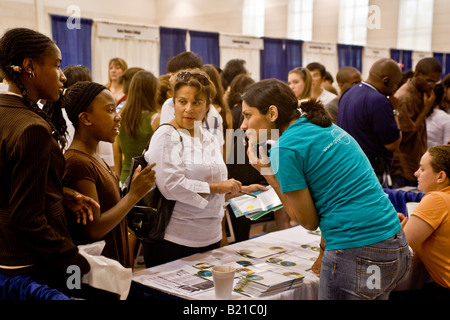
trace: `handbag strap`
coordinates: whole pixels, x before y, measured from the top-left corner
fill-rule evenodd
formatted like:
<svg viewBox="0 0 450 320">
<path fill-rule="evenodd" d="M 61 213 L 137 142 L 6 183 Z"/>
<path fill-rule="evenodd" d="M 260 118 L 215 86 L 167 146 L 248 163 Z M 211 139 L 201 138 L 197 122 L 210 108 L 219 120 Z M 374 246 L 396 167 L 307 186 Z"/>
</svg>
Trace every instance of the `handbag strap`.
<svg viewBox="0 0 450 320">
<path fill-rule="evenodd" d="M 183 141 L 182 137 L 180 133 L 177 129 L 176 127 L 169 123 L 162 123 L 164 124 L 160 124 L 156 129 L 155 132 L 161 127 L 165 125 L 168 125 L 174 128 L 174 130 L 179 134 L 181 145 L 182 143 L 182 148 L 184 149 Z M 143 156 L 148 149 L 151 141 L 151 139 L 152 137 L 150 137 L 150 138 L 147 143 L 147 144 L 142 153 Z"/>
</svg>

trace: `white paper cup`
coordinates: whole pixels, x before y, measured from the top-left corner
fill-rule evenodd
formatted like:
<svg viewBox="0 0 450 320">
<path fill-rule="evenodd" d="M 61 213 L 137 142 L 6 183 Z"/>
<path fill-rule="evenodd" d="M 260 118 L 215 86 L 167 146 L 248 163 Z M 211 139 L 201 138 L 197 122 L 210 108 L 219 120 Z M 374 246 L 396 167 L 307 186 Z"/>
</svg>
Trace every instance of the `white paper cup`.
<svg viewBox="0 0 450 320">
<path fill-rule="evenodd" d="M 231 297 L 234 281 L 235 272 L 235 268 L 231 266 L 227 266 L 223 265 L 224 266 L 215 266 L 211 269 L 213 276 L 214 286 L 216 299 L 227 300 L 231 299 Z"/>
</svg>

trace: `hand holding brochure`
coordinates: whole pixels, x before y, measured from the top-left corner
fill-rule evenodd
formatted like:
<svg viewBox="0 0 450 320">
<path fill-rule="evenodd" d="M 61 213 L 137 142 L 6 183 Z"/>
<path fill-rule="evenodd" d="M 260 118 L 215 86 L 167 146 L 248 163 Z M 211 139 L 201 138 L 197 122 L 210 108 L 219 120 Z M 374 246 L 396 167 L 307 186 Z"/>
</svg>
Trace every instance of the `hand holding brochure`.
<svg viewBox="0 0 450 320">
<path fill-rule="evenodd" d="M 259 191 L 252 193 L 255 197 L 245 195 L 233 198 L 228 201 L 236 217 L 239 217 L 244 215 L 252 220 L 256 220 L 268 213 L 279 209 L 283 206 L 281 202 L 274 189 L 269 185 L 267 191 Z"/>
</svg>

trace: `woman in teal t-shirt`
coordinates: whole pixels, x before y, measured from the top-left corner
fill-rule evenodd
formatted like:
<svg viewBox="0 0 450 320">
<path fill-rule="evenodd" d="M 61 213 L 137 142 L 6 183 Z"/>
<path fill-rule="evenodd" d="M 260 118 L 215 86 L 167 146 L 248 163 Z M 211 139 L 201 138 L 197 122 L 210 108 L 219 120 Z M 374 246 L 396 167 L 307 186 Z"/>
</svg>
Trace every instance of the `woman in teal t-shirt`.
<svg viewBox="0 0 450 320">
<path fill-rule="evenodd" d="M 128 92 L 127 100 L 120 113 L 122 119 L 119 135 L 114 144 L 114 154 L 116 174 L 120 177 L 122 183 L 128 178 L 132 158 L 141 155 L 151 137 L 159 124 L 159 113 L 157 113 L 157 100 L 158 80 L 151 72 L 145 71 L 139 71 L 132 78 Z"/>
<path fill-rule="evenodd" d="M 397 284 L 407 276 L 410 264 L 410 252 L 396 212 L 382 188 L 367 158 L 355 140 L 345 131 L 333 124 L 330 116 L 322 104 L 312 99 L 302 104 L 299 111 L 296 97 L 286 84 L 273 78 L 254 84 L 244 95 L 243 111 L 244 121 L 241 127 L 249 137 L 249 159 L 276 191 L 290 216 L 306 229 L 314 230 L 319 226 L 322 233 L 321 250 L 313 268 L 320 276 L 319 299 L 386 299 Z M 277 140 L 271 149 L 270 160 L 264 156 L 264 150 L 260 149 L 261 160 L 257 155 L 255 144 L 263 144 L 267 140 Z"/>
</svg>

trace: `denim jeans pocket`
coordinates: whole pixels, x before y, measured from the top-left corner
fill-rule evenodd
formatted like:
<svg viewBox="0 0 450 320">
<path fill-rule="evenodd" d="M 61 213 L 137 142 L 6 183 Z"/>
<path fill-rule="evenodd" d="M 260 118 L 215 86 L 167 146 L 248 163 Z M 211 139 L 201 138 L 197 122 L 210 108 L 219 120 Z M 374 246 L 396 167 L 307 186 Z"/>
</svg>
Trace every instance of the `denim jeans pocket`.
<svg viewBox="0 0 450 320">
<path fill-rule="evenodd" d="M 385 262 L 374 261 L 362 258 L 357 258 L 357 276 L 356 293 L 367 299 L 373 299 L 389 290 L 396 281 L 398 270 L 399 260 L 397 259 Z"/>
</svg>

